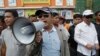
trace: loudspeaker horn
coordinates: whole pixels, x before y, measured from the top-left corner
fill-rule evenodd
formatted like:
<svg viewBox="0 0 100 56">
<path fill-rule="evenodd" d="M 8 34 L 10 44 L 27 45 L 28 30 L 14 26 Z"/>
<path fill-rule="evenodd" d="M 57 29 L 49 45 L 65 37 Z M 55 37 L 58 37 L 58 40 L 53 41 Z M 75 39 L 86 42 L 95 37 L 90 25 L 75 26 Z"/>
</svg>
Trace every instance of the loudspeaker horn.
<svg viewBox="0 0 100 56">
<path fill-rule="evenodd" d="M 12 26 L 12 30 L 13 34 L 17 41 L 23 44 L 29 44 L 33 42 L 35 37 L 35 32 L 41 30 L 44 26 L 44 22 L 40 21 L 36 22 L 30 22 L 27 18 L 23 17 L 17 17 L 14 22 Z"/>
</svg>

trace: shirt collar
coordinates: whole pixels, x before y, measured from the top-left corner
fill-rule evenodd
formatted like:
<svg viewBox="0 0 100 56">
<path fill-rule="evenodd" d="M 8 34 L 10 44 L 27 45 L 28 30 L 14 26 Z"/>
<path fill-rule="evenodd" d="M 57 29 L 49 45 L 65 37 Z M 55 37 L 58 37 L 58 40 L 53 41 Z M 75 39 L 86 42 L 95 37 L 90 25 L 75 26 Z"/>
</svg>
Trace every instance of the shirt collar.
<svg viewBox="0 0 100 56">
<path fill-rule="evenodd" d="M 55 27 L 53 26 L 51 30 L 52 31 L 57 31 Z"/>
<path fill-rule="evenodd" d="M 11 29 L 9 25 L 7 28 L 7 29 Z"/>
<path fill-rule="evenodd" d="M 51 30 L 50 31 L 50 32 L 57 31 L 55 27 L 53 26 Z M 43 29 L 42 28 L 42 32 L 45 32 L 47 30 Z"/>
<path fill-rule="evenodd" d="M 83 21 L 83 23 L 86 27 L 88 25 Z"/>
<path fill-rule="evenodd" d="M 92 24 L 91 22 L 90 25 L 87 25 L 83 20 L 83 24 L 86 26 L 91 26 Z"/>
</svg>

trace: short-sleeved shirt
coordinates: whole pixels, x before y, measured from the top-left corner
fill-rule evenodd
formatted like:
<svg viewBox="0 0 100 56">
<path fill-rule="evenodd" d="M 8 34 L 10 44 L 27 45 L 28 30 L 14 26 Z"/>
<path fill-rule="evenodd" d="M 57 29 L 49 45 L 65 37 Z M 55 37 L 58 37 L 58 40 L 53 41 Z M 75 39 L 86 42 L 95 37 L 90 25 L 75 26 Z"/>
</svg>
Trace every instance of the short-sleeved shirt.
<svg viewBox="0 0 100 56">
<path fill-rule="evenodd" d="M 2 31 L 1 36 L 3 40 L 4 43 L 5 41 L 6 47 L 6 56 L 25 56 L 26 49 L 26 45 L 22 44 L 19 43 L 14 37 L 12 33 L 12 30 L 10 28 L 6 28 L 6 29 Z"/>
<path fill-rule="evenodd" d="M 56 31 L 55 27 L 53 27 L 50 32 L 49 32 L 45 30 L 42 31 L 43 35 L 43 39 L 42 50 L 42 56 L 60 56 L 60 41 L 59 37 L 57 33 L 57 29 Z"/>
</svg>

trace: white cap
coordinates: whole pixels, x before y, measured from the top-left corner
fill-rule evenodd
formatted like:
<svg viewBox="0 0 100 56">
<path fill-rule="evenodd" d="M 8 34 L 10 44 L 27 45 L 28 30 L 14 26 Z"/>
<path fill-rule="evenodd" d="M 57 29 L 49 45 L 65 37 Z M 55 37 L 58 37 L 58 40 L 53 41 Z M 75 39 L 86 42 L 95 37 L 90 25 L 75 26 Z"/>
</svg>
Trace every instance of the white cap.
<svg viewBox="0 0 100 56">
<path fill-rule="evenodd" d="M 93 11 L 91 10 L 86 10 L 83 12 L 83 16 L 85 16 L 93 14 Z"/>
</svg>

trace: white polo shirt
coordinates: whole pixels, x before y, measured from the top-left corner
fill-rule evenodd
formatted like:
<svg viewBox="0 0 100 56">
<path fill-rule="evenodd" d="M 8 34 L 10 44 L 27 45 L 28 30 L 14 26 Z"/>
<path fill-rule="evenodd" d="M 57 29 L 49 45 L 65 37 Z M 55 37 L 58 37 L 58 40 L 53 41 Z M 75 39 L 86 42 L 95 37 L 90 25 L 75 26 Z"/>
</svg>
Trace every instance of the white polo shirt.
<svg viewBox="0 0 100 56">
<path fill-rule="evenodd" d="M 98 44 L 97 35 L 97 33 L 95 27 L 93 23 L 90 23 L 90 25 L 87 25 L 84 21 L 82 22 L 76 26 L 75 31 L 75 37 L 74 38 L 75 40 L 78 44 L 77 51 L 78 51 L 83 54 L 89 56 L 91 56 L 91 51 L 93 56 L 94 54 L 95 56 L 96 52 L 95 47 L 91 50 L 90 50 L 85 47 L 87 44 L 88 43 L 95 46 L 96 45 L 94 44 Z"/>
</svg>

